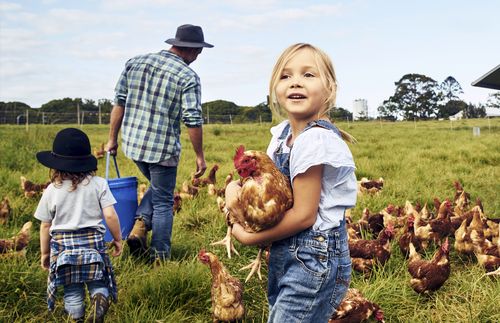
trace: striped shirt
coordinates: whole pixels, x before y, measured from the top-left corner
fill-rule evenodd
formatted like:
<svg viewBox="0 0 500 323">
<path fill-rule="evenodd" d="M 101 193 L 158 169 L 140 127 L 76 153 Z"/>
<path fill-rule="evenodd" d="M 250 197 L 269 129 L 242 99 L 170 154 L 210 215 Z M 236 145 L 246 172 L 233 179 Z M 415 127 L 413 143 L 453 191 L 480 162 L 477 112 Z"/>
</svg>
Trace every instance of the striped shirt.
<svg viewBox="0 0 500 323">
<path fill-rule="evenodd" d="M 180 120 L 188 127 L 201 127 L 203 122 L 201 104 L 201 86 L 199 77 L 180 57 L 166 50 L 158 52 L 134 57 L 127 62 L 115 89 L 115 103 L 125 108 L 122 124 L 122 134 L 123 150 L 126 156 L 135 161 L 155 163 L 178 158 L 181 150 L 180 137 Z"/>
</svg>

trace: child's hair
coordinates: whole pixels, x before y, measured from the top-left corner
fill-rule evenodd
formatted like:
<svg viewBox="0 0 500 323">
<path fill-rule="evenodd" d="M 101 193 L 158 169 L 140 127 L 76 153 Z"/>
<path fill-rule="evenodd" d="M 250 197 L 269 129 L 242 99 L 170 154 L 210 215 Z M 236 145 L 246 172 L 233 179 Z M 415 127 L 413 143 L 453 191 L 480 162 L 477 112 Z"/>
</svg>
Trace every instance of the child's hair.
<svg viewBox="0 0 500 323">
<path fill-rule="evenodd" d="M 269 88 L 269 104 L 273 115 L 273 119 L 277 119 L 279 121 L 287 118 L 287 115 L 279 105 L 276 94 L 276 86 L 286 65 L 300 49 L 310 49 L 313 53 L 316 64 L 319 71 L 319 76 L 325 88 L 329 93 L 325 102 L 326 109 L 319 114 L 318 115 L 318 119 L 325 116 L 328 116 L 328 112 L 335 106 L 337 90 L 337 81 L 332 61 L 327 54 L 320 49 L 310 44 L 304 43 L 297 43 L 286 48 L 277 60 L 272 72 Z M 339 129 L 344 140 L 353 143 L 357 140 L 351 135 L 343 130 Z"/>
<path fill-rule="evenodd" d="M 60 188 L 62 185 L 63 180 L 71 180 L 72 184 L 70 191 L 76 190 L 78 185 L 90 177 L 95 175 L 95 171 L 83 172 L 66 172 L 54 169 L 50 169 L 50 174 L 49 172 L 51 183 L 53 183 L 55 187 Z"/>
</svg>

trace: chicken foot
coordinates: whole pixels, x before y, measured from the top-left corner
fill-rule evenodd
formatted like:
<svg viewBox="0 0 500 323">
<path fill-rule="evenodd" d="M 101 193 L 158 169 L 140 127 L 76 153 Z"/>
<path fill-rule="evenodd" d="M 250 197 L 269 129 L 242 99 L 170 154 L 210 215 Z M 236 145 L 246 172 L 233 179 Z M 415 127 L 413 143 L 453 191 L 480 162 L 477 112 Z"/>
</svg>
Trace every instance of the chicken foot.
<svg viewBox="0 0 500 323">
<path fill-rule="evenodd" d="M 259 251 L 257 256 L 254 261 L 253 261 L 248 265 L 240 269 L 240 271 L 242 270 L 251 269 L 250 273 L 246 276 L 245 283 L 249 281 L 249 279 L 253 276 L 255 272 L 257 272 L 259 279 L 262 280 L 261 269 L 261 263 L 262 265 L 261 259 L 263 248 L 259 248 Z"/>
<path fill-rule="evenodd" d="M 228 254 L 228 258 L 231 259 L 231 252 L 233 252 L 239 256 L 239 254 L 237 250 L 235 248 L 232 242 L 232 237 L 231 239 L 232 233 L 231 235 L 232 230 L 232 226 L 230 224 L 227 229 L 227 233 L 225 237 L 221 240 L 216 242 L 211 243 L 211 245 L 222 245 L 226 246 L 227 254 Z"/>
</svg>

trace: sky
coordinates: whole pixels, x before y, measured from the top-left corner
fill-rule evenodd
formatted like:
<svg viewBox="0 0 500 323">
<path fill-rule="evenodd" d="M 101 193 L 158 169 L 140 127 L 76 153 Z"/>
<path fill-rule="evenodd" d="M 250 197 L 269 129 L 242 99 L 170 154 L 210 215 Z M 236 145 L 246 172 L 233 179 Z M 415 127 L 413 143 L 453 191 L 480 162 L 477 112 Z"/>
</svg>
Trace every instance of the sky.
<svg viewBox="0 0 500 323">
<path fill-rule="evenodd" d="M 413 1 L 354 0 L 350 1 L 212 0 L 66 0 L 8 1 L 0 0 L 0 102 L 20 101 L 37 108 L 50 100 L 68 98 L 99 99 L 114 99 L 114 87 L 126 61 L 133 56 L 170 48 L 164 41 L 174 37 L 178 26 L 187 23 L 202 26 L 206 42 L 214 44 L 214 48 L 205 49 L 191 66 L 200 76 L 202 83 L 202 102 L 223 99 L 245 106 L 253 106 L 266 100 L 270 75 L 276 59 L 285 48 L 297 42 L 306 42 L 322 48 L 333 60 L 338 80 L 337 106 L 352 110 L 354 99 L 367 99 L 370 116 L 374 116 L 379 105 L 394 94 L 396 82 L 406 74 L 413 73 L 423 74 L 439 82 L 452 75 L 462 86 L 464 93 L 460 98 L 468 102 L 485 103 L 494 90 L 472 87 L 471 83 L 500 64 L 500 1 L 429 0 Z"/>
</svg>

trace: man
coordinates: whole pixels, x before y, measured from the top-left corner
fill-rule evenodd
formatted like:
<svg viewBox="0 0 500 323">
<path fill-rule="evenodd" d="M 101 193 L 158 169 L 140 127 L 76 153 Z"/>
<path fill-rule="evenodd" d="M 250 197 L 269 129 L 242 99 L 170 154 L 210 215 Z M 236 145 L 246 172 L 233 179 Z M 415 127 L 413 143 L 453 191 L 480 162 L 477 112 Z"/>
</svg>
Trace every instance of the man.
<svg viewBox="0 0 500 323">
<path fill-rule="evenodd" d="M 175 38 L 166 40 L 172 47 L 168 50 L 137 56 L 127 61 L 115 89 L 116 94 L 114 106 L 111 113 L 110 130 L 106 151 L 116 154 L 118 133 L 122 129 L 123 150 L 126 156 L 132 159 L 151 184 L 137 210 L 135 223 L 127 241 L 132 253 L 136 254 L 146 252 L 147 231 L 152 230 L 152 236 L 150 250 L 151 261 L 163 261 L 170 257 L 172 227 L 173 223 L 173 199 L 177 170 L 181 148 L 180 143 L 180 120 L 187 126 L 189 137 L 196 155 L 196 177 L 202 176 L 206 169 L 202 143 L 202 125 L 201 88 L 199 76 L 188 65 L 196 60 L 203 47 L 214 47 L 204 41 L 202 27 L 187 24 L 178 27 Z"/>
</svg>

